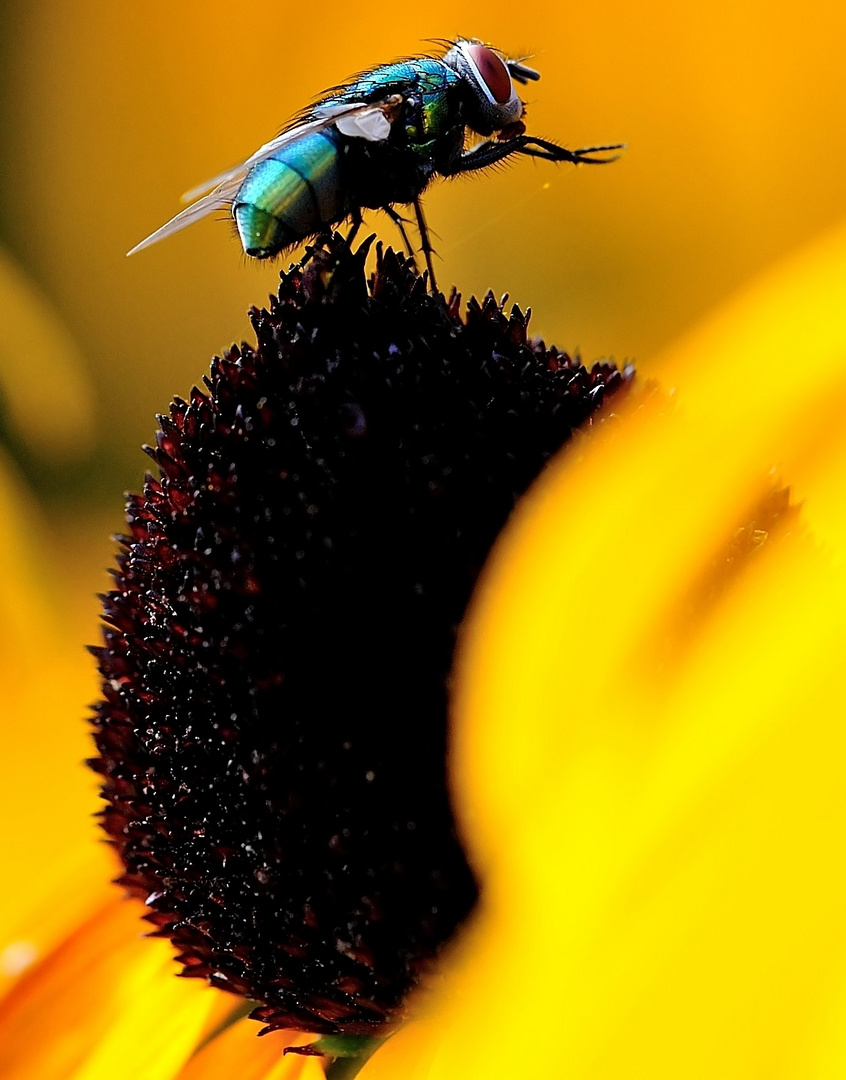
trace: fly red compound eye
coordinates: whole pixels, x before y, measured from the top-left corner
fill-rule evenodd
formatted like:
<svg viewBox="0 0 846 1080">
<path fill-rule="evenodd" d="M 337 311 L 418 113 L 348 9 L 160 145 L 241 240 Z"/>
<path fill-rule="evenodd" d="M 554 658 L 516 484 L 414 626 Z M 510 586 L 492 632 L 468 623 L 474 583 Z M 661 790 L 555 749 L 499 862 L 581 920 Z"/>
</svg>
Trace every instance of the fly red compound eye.
<svg viewBox="0 0 846 1080">
<path fill-rule="evenodd" d="M 478 74 L 480 84 L 487 92 L 492 102 L 501 105 L 508 103 L 513 93 L 513 87 L 510 75 L 505 65 L 499 56 L 490 49 L 482 45 L 470 45 L 465 47 L 465 55 Z"/>
</svg>

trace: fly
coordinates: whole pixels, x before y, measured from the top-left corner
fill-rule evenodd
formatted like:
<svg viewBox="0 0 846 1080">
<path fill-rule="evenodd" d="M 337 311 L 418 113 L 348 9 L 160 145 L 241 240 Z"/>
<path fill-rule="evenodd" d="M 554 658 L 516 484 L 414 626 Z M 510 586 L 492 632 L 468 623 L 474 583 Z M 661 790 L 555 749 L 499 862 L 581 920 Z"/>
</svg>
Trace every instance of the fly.
<svg viewBox="0 0 846 1080">
<path fill-rule="evenodd" d="M 419 197 L 434 178 L 479 171 L 517 154 L 558 162 L 606 164 L 617 158 L 592 156 L 622 149 L 622 143 L 571 150 L 525 133 L 525 107 L 514 87 L 541 78 L 536 70 L 475 39 L 457 39 L 442 57 L 419 56 L 372 69 L 331 91 L 277 136 L 240 164 L 184 195 L 194 202 L 128 252 L 132 255 L 219 209 L 230 208 L 245 254 L 265 260 L 312 237 L 322 235 L 348 217 L 352 222 L 350 241 L 360 226 L 362 208 L 382 209 L 397 226 L 409 251 L 413 251 L 396 205 L 413 204 L 432 290 L 435 286 L 431 245 Z"/>
</svg>

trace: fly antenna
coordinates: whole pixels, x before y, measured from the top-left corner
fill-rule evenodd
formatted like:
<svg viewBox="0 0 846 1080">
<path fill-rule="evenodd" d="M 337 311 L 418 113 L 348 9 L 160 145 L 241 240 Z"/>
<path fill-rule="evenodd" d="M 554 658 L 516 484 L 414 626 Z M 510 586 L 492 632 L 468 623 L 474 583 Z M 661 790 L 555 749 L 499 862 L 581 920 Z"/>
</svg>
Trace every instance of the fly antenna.
<svg viewBox="0 0 846 1080">
<path fill-rule="evenodd" d="M 506 66 L 512 78 L 516 81 L 524 85 L 531 81 L 538 81 L 541 77 L 538 71 L 524 64 L 524 61 L 531 58 L 531 55 L 513 59 L 505 59 Z"/>
</svg>

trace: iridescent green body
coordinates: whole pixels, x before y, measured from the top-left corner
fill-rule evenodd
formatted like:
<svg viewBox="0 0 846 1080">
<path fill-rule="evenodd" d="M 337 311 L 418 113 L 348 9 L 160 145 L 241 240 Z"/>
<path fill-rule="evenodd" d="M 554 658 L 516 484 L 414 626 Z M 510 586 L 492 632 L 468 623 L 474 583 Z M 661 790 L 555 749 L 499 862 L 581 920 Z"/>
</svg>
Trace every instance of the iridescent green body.
<svg viewBox="0 0 846 1080">
<path fill-rule="evenodd" d="M 465 126 L 461 98 L 462 80 L 458 73 L 436 58 L 417 58 L 387 65 L 368 72 L 321 100 L 301 122 L 306 124 L 325 109 L 351 102 L 378 101 L 396 93 L 402 97 L 401 113 L 386 140 L 375 142 L 347 136 L 333 126 L 305 132 L 250 169 L 233 202 L 233 214 L 245 252 L 253 257 L 266 258 L 305 238 L 324 231 L 361 207 L 379 208 L 415 200 L 441 168 L 446 172 L 453 157 L 462 151 Z"/>
<path fill-rule="evenodd" d="M 332 127 L 322 131 L 311 133 L 281 149 L 272 157 L 254 166 L 239 190 L 233 212 L 245 253 L 255 256 L 269 255 L 342 219 L 350 210 L 343 188 L 340 152 L 342 135 Z"/>
</svg>

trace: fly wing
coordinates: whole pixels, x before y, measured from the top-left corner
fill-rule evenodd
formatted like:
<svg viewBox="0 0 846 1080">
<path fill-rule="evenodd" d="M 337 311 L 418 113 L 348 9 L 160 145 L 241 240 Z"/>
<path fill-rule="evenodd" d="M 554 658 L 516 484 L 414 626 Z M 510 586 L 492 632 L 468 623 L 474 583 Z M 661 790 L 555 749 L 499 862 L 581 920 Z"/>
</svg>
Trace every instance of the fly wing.
<svg viewBox="0 0 846 1080">
<path fill-rule="evenodd" d="M 348 137 L 360 137 L 372 141 L 382 141 L 387 138 L 402 101 L 401 95 L 393 94 L 377 102 L 343 104 L 320 106 L 314 110 L 313 119 L 292 127 L 261 147 L 245 161 L 186 193 L 182 199 L 186 201 L 203 195 L 130 250 L 127 255 L 132 255 L 178 232 L 211 213 L 228 206 L 251 168 L 274 155 L 281 147 L 305 135 L 334 126 Z"/>
<path fill-rule="evenodd" d="M 332 120 L 339 131 L 346 136 L 363 138 L 367 141 L 384 141 L 390 133 L 393 118 L 390 114 L 393 106 L 401 101 L 400 95 L 395 95 L 380 104 L 378 108 L 369 107 L 365 110 L 351 109 L 345 105 L 323 105 L 315 109 L 315 115 Z"/>
<path fill-rule="evenodd" d="M 390 132 L 392 120 L 388 116 L 399 102 L 399 95 L 394 95 L 376 103 L 348 103 L 319 106 L 313 110 L 314 119 L 287 130 L 260 148 L 244 162 L 214 177 L 184 193 L 180 200 L 188 202 L 230 180 L 239 180 L 245 177 L 250 168 L 271 156 L 282 146 L 305 134 L 323 129 L 334 124 L 342 133 L 351 137 L 362 137 L 370 141 L 384 141 Z"/>
<path fill-rule="evenodd" d="M 334 117 L 327 116 L 303 123 L 289 129 L 261 147 L 243 162 L 217 175 L 181 195 L 181 201 L 187 203 L 201 195 L 230 181 L 240 181 L 254 165 L 269 157 L 284 145 L 305 134 L 326 128 Z M 343 111 L 353 110 L 361 106 L 347 106 Z"/>
<path fill-rule="evenodd" d="M 180 212 L 127 252 L 128 257 L 182 230 L 216 210 L 225 208 L 240 186 L 240 179 L 231 179 L 221 183 L 212 191 Z"/>
</svg>

